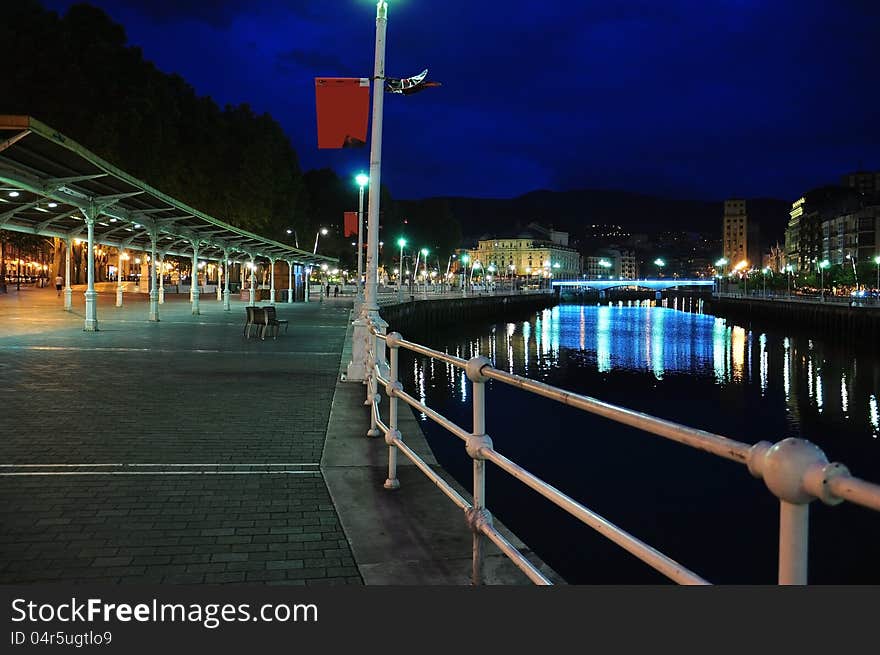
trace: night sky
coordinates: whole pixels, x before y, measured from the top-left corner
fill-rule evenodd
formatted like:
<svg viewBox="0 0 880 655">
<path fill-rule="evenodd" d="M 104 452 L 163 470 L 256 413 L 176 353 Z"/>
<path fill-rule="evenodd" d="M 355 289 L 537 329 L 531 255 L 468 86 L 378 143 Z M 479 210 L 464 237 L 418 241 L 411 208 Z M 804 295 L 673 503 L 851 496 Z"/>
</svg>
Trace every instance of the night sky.
<svg viewBox="0 0 880 655">
<path fill-rule="evenodd" d="M 403 78 L 429 67 L 429 77 L 444 86 L 407 97 L 386 95 L 382 180 L 397 199 L 444 195 L 511 197 L 535 189 L 603 188 L 706 200 L 735 196 L 795 199 L 804 191 L 859 168 L 880 169 L 880 2 L 869 0 L 625 0 L 461 1 L 390 0 L 386 74 Z M 224 103 L 249 103 L 257 112 L 269 111 L 286 129 L 305 169 L 330 166 L 343 176 L 368 168 L 369 151 L 316 150 L 314 77 L 366 77 L 372 75 L 376 3 L 365 0 L 92 0 L 125 28 L 130 41 L 164 71 L 180 73 L 199 93 Z M 46 6 L 63 12 L 73 1 L 43 0 Z"/>
</svg>

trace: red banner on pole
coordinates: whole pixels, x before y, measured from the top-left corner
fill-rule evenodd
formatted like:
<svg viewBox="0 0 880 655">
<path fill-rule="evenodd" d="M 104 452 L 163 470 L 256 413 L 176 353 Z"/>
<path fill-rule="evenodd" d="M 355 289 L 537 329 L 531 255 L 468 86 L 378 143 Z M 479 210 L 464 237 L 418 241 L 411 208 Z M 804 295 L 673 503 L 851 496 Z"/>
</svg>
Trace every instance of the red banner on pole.
<svg viewBox="0 0 880 655">
<path fill-rule="evenodd" d="M 369 78 L 315 78 L 318 149 L 353 148 L 366 146 L 369 111 Z"/>
<path fill-rule="evenodd" d="M 344 212 L 344 237 L 352 236 L 356 236 L 358 232 L 358 212 Z"/>
</svg>

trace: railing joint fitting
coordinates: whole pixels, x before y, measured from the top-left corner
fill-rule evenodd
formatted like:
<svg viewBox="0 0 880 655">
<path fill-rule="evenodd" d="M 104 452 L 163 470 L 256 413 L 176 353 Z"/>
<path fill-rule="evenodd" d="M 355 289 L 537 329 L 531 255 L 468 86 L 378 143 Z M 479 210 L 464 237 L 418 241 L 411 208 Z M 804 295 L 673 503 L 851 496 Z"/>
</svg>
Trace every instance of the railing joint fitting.
<svg viewBox="0 0 880 655">
<path fill-rule="evenodd" d="M 485 434 L 479 435 L 470 435 L 467 439 L 465 443 L 467 453 L 472 459 L 479 460 L 486 460 L 482 450 L 485 449 L 493 450 L 493 443 L 491 438 Z"/>
<path fill-rule="evenodd" d="M 388 446 L 395 446 L 395 440 L 402 440 L 402 436 L 401 432 L 397 429 L 390 429 L 385 435 L 385 441 Z"/>
<path fill-rule="evenodd" d="M 489 378 L 482 374 L 483 367 L 490 366 L 491 368 L 491 362 L 486 356 L 477 356 L 468 360 L 465 369 L 468 378 L 473 382 L 477 382 L 482 383 L 486 382 Z"/>
<path fill-rule="evenodd" d="M 485 508 L 477 508 L 471 507 L 465 511 L 465 518 L 468 526 L 473 533 L 478 534 L 482 534 L 485 528 L 493 528 L 493 518 L 491 512 Z"/>
<path fill-rule="evenodd" d="M 398 381 L 392 382 L 389 381 L 385 386 L 386 395 L 389 397 L 394 397 L 398 392 L 402 392 L 403 388 L 402 384 Z"/>
<path fill-rule="evenodd" d="M 392 332 L 386 335 L 386 345 L 391 348 L 400 348 L 400 341 L 403 339 L 399 332 Z"/>
<path fill-rule="evenodd" d="M 753 474 L 763 478 L 770 491 L 779 499 L 795 505 L 807 504 L 818 498 L 827 504 L 836 504 L 841 501 L 830 492 L 828 485 L 830 479 L 844 475 L 849 475 L 849 471 L 842 465 L 829 463 L 825 454 L 818 446 L 807 440 L 796 438 L 787 438 L 767 448 L 765 442 L 760 442 L 751 448 L 749 459 L 749 469 Z"/>
</svg>

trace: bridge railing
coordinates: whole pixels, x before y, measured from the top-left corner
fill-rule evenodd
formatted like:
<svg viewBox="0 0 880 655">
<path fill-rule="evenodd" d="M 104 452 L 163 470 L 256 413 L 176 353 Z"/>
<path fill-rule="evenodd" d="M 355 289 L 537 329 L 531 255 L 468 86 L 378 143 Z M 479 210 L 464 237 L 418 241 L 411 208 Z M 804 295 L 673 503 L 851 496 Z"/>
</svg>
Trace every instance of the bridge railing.
<svg viewBox="0 0 880 655">
<path fill-rule="evenodd" d="M 372 324 L 368 348 L 367 404 L 371 407 L 370 437 L 383 436 L 388 448 L 388 475 L 384 485 L 388 489 L 399 489 L 397 471 L 398 453 L 402 453 L 465 514 L 466 522 L 473 535 L 472 584 L 482 584 L 482 566 L 485 538 L 495 544 L 533 583 L 544 585 L 553 583 L 495 528 L 486 501 L 485 468 L 488 461 L 674 582 L 681 584 L 710 584 L 707 580 L 518 465 L 496 450 L 486 428 L 486 381 L 493 380 L 661 437 L 742 464 L 754 476 L 762 479 L 779 501 L 778 584 L 807 584 L 808 562 L 809 503 L 817 499 L 830 506 L 846 501 L 880 512 L 880 486 L 856 477 L 841 463 L 830 463 L 820 448 L 804 439 L 788 438 L 774 444 L 764 440 L 751 445 L 578 394 L 497 369 L 482 355 L 466 360 L 404 339 L 399 333 L 383 334 L 384 328 Z M 472 426 L 470 430 L 457 424 L 404 391 L 399 376 L 401 348 L 464 370 L 472 386 Z M 472 499 L 463 497 L 408 446 L 399 428 L 399 401 L 419 411 L 464 443 L 465 452 L 473 461 Z M 387 416 L 382 418 L 380 386 L 388 398 Z M 385 361 L 386 345 L 390 353 L 390 364 Z"/>
</svg>

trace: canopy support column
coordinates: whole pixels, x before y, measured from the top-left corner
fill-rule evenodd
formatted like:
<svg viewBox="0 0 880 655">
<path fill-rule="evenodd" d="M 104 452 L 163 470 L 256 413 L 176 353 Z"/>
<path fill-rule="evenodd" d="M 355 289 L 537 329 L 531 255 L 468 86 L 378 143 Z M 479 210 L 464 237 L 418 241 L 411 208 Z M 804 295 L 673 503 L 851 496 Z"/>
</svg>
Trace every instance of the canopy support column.
<svg viewBox="0 0 880 655">
<path fill-rule="evenodd" d="M 252 254 L 249 269 L 250 267 L 250 281 L 249 298 L 249 302 L 250 306 L 255 306 L 256 293 L 255 284 L 255 267 L 256 269 L 255 260 Z"/>
<path fill-rule="evenodd" d="M 193 241 L 192 244 L 193 251 L 192 262 L 192 276 L 191 285 L 192 307 L 192 315 L 200 315 L 199 302 L 200 293 L 198 283 L 198 241 Z"/>
<path fill-rule="evenodd" d="M 217 269 L 217 278 L 216 297 L 218 302 L 222 302 L 223 297 L 222 290 L 221 281 L 227 274 L 225 261 L 218 260 Z"/>
<path fill-rule="evenodd" d="M 275 259 L 270 258 L 270 303 L 274 304 L 275 300 Z"/>
<path fill-rule="evenodd" d="M 71 254 L 73 243 L 72 239 L 66 239 L 65 258 L 65 278 L 64 301 L 64 310 L 69 312 L 72 311 L 72 298 L 71 275 Z"/>
<path fill-rule="evenodd" d="M 293 279 L 293 262 L 289 260 L 287 261 L 289 268 L 289 276 L 288 297 L 287 304 L 293 303 L 294 296 Z"/>
<path fill-rule="evenodd" d="M 125 249 L 120 247 L 118 251 L 117 272 L 116 306 L 117 307 L 123 307 L 123 279 L 122 272 Z"/>
<path fill-rule="evenodd" d="M 150 280 L 149 291 L 149 299 L 150 303 L 149 316 L 149 321 L 154 322 L 159 322 L 159 295 L 157 287 L 157 272 L 158 272 L 156 248 L 158 236 L 154 231 L 151 236 Z"/>
<path fill-rule="evenodd" d="M 229 258 L 229 250 L 224 250 L 223 273 L 224 286 L 222 296 L 224 311 L 230 311 L 230 296 L 229 281 L 231 264 Z"/>
<path fill-rule="evenodd" d="M 97 293 L 94 286 L 95 278 L 94 227 L 97 216 L 97 212 L 93 206 L 87 211 L 83 211 L 84 218 L 87 226 L 87 288 L 84 294 L 85 300 L 85 310 L 84 331 L 98 331 L 97 312 Z"/>
<path fill-rule="evenodd" d="M 158 294 L 158 304 L 164 304 L 165 300 L 164 280 L 165 264 L 165 252 L 160 253 L 161 258 L 159 264 L 159 272 L 158 279 L 159 283 Z"/>
</svg>

